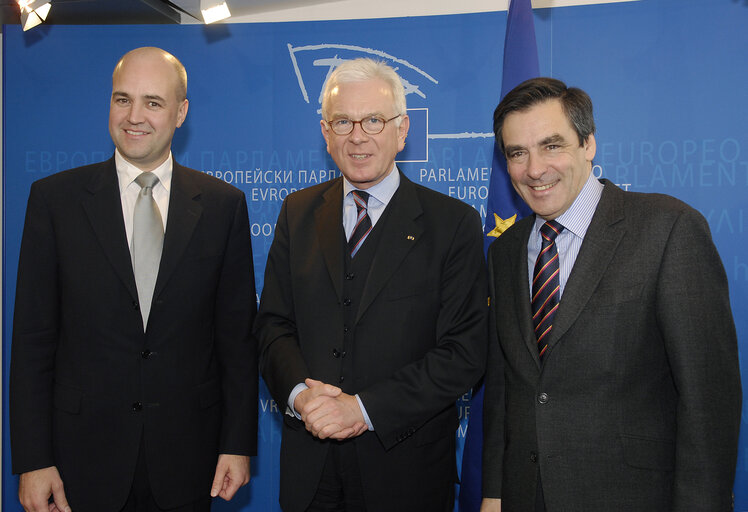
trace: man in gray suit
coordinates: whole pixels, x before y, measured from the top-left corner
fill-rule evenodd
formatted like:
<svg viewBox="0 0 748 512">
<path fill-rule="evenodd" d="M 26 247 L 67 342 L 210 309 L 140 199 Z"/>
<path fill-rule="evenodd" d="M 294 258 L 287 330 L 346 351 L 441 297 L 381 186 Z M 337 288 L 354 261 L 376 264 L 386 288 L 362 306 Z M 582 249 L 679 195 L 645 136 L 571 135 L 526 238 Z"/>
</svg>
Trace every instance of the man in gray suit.
<svg viewBox="0 0 748 512">
<path fill-rule="evenodd" d="M 731 313 L 725 272 L 703 216 L 682 202 L 664 195 L 624 192 L 606 180 L 596 180 L 591 172 L 596 148 L 591 100 L 587 94 L 551 78 L 536 78 L 520 84 L 503 99 L 494 113 L 494 127 L 514 187 L 535 213 L 512 226 L 489 248 L 489 267 L 493 329 L 486 375 L 483 511 L 730 511 L 737 452 L 741 397 L 736 334 Z"/>
</svg>

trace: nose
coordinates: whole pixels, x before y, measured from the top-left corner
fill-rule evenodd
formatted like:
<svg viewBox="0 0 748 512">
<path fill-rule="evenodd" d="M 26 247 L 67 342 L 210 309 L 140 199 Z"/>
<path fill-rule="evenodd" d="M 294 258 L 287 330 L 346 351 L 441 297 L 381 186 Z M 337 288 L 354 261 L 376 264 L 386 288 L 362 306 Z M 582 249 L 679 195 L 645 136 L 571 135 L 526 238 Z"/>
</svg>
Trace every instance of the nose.
<svg viewBox="0 0 748 512">
<path fill-rule="evenodd" d="M 144 106 L 139 102 L 133 102 L 130 107 L 128 113 L 127 119 L 129 123 L 134 124 L 139 124 L 144 122 Z"/>
<path fill-rule="evenodd" d="M 362 127 L 361 122 L 355 122 L 353 128 L 353 129 L 349 135 L 350 140 L 355 143 L 365 142 L 370 136 L 364 131 Z"/>
<path fill-rule="evenodd" d="M 535 151 L 531 150 L 528 153 L 528 158 L 526 163 L 527 167 L 527 176 L 533 179 L 541 179 L 546 170 L 543 160 Z"/>
</svg>

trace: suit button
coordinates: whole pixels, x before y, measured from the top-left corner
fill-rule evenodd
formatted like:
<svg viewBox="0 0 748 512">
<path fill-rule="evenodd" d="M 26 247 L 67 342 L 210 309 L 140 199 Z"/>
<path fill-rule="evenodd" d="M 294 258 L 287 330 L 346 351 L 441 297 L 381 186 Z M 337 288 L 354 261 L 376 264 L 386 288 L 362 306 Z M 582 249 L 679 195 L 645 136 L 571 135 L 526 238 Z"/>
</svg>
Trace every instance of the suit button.
<svg viewBox="0 0 748 512">
<path fill-rule="evenodd" d="M 134 310 L 138 310 L 139 308 L 139 303 L 135 300 L 132 301 L 132 306 Z"/>
<path fill-rule="evenodd" d="M 341 353 L 341 357 L 345 358 L 346 356 L 346 351 L 342 351 Z"/>
<path fill-rule="evenodd" d="M 545 392 L 541 393 L 537 396 L 537 400 L 539 404 L 545 404 L 549 401 L 549 397 Z"/>
<path fill-rule="evenodd" d="M 143 404 L 140 402 L 136 402 L 132 404 L 132 411 L 135 412 L 140 412 L 143 408 Z"/>
<path fill-rule="evenodd" d="M 337 349 L 333 349 L 332 354 L 334 355 L 332 356 L 336 358 L 340 357 L 340 353 Z"/>
<path fill-rule="evenodd" d="M 534 463 L 538 462 L 537 461 L 537 455 L 535 452 L 531 452 L 530 457 L 530 461 Z"/>
<path fill-rule="evenodd" d="M 343 383 L 345 379 L 344 376 L 340 376 L 339 381 L 339 383 Z"/>
<path fill-rule="evenodd" d="M 142 351 L 141 353 L 141 357 L 144 359 L 148 359 L 151 355 L 152 354 L 151 351 L 146 349 L 147 350 Z"/>
<path fill-rule="evenodd" d="M 354 273 L 346 273 L 345 278 L 346 280 L 350 280 L 354 279 L 355 275 Z"/>
<path fill-rule="evenodd" d="M 349 332 L 349 328 L 346 326 L 344 326 L 343 329 L 344 333 L 348 333 Z"/>
<path fill-rule="evenodd" d="M 350 306 L 351 304 L 351 299 L 344 299 L 343 301 L 343 305 L 346 306 Z"/>
</svg>

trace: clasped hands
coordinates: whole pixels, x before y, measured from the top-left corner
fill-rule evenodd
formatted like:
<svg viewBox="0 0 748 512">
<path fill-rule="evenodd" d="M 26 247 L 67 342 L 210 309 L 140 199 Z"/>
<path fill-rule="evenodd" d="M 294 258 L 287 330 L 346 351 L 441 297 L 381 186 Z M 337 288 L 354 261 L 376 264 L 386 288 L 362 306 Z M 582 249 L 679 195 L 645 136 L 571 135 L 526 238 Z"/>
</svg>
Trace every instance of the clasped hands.
<svg viewBox="0 0 748 512">
<path fill-rule="evenodd" d="M 338 387 L 311 379 L 306 379 L 305 384 L 308 388 L 297 395 L 294 401 L 294 408 L 301 416 L 307 430 L 319 439 L 328 439 L 342 440 L 358 436 L 368 430 L 362 411 L 355 396 L 345 393 Z"/>
</svg>

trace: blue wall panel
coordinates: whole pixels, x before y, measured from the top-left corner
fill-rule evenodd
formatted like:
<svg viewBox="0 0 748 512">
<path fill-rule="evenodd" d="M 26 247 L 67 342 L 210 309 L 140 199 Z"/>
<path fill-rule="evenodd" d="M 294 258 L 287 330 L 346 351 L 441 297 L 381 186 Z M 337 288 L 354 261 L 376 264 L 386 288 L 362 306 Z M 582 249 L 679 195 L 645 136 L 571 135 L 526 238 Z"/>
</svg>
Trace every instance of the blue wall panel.
<svg viewBox="0 0 748 512">
<path fill-rule="evenodd" d="M 106 127 L 113 65 L 122 54 L 136 46 L 159 46 L 175 54 L 188 68 L 190 108 L 186 123 L 176 133 L 173 150 L 178 162 L 213 174 L 243 189 L 248 196 L 258 291 L 262 289 L 265 261 L 282 199 L 290 192 L 338 175 L 319 131 L 319 95 L 326 75 L 342 59 L 371 55 L 392 63 L 406 82 L 408 105 L 416 119 L 401 168 L 415 181 L 466 201 L 483 213 L 491 162 L 492 113 L 498 101 L 506 12 L 482 14 L 375 20 L 204 26 L 42 26 L 24 34 L 17 26 L 4 27 L 4 226 L 3 409 L 3 511 L 21 510 L 15 498 L 17 479 L 11 475 L 7 425 L 7 374 L 18 251 L 28 190 L 34 180 L 68 168 L 106 159 L 114 151 Z M 598 128 L 595 173 L 633 191 L 670 193 L 699 209 L 707 217 L 730 280 L 732 304 L 739 334 L 743 375 L 748 367 L 748 159 L 747 88 L 748 2 L 735 0 L 642 0 L 635 2 L 535 10 L 541 73 L 583 88 L 593 97 Z M 281 416 L 263 385 L 260 398 L 259 455 L 252 461 L 253 479 L 232 504 L 215 504 L 214 510 L 276 511 Z M 748 412 L 744 411 L 736 487 L 736 511 L 748 511 Z M 462 439 L 469 410 L 467 398 L 458 401 L 463 422 L 457 435 Z"/>
</svg>

